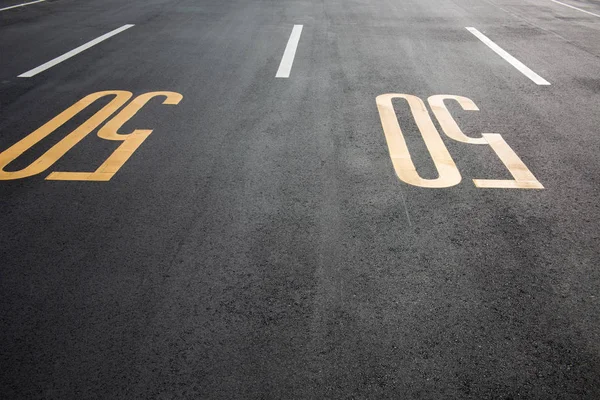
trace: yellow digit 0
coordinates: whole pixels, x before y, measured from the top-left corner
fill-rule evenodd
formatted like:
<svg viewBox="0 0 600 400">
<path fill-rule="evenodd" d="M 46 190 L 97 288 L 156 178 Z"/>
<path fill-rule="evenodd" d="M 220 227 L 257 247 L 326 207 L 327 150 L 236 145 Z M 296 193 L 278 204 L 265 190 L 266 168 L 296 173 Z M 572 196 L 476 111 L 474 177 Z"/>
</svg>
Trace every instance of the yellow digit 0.
<svg viewBox="0 0 600 400">
<path fill-rule="evenodd" d="M 80 100 L 45 124 L 0 154 L 0 180 L 11 180 L 29 177 L 41 173 L 50 167 L 72 148 L 127 102 L 132 96 L 132 92 L 124 91 L 104 91 L 91 94 Z M 18 171 L 5 171 L 6 167 L 25 152 L 55 131 L 76 115 L 96 101 L 107 96 L 116 96 L 109 103 L 60 141 L 27 167 Z"/>
</svg>

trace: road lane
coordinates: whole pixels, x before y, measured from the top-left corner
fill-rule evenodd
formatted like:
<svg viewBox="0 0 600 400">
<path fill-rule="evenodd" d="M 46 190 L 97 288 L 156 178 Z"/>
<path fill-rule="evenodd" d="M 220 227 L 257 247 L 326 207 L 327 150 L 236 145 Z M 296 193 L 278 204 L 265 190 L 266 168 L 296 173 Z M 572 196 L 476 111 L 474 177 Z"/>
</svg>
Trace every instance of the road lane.
<svg viewBox="0 0 600 400">
<path fill-rule="evenodd" d="M 0 69 L 0 83 L 4 85 L 19 74 L 69 51 L 111 30 L 129 23 L 133 19 L 141 23 L 160 15 L 162 9 L 169 4 L 171 0 L 157 0 L 147 1 L 143 8 L 132 2 L 109 0 L 104 2 L 68 0 L 58 0 L 36 4 L 35 6 L 8 11 L 0 14 L 0 53 L 2 57 L 2 69 Z"/>
<path fill-rule="evenodd" d="M 19 77 L 26 78 L 32 77 L 62 62 L 67 60 L 88 49 L 134 26 L 133 24 L 126 24 L 101 36 L 79 46 L 78 47 L 43 64 L 19 75 Z"/>
<path fill-rule="evenodd" d="M 458 3 L 466 10 L 470 11 L 479 22 L 492 21 L 506 21 L 510 22 L 506 27 L 512 27 L 515 34 L 520 30 L 520 38 L 525 39 L 544 34 L 548 36 L 553 35 L 594 55 L 600 54 L 600 44 L 596 39 L 599 28 L 597 18 L 546 0 L 528 0 L 524 1 L 502 0 L 487 0 L 483 3 L 475 0 L 462 0 Z M 600 13 L 600 6 L 587 2 L 586 4 L 590 11 Z M 547 41 L 529 41 L 533 44 L 543 45 Z M 562 61 L 569 61 L 568 57 L 562 57 Z M 490 7 L 496 9 L 493 13 L 489 11 Z M 549 55 L 548 50 L 539 53 Z M 515 24 L 518 20 L 521 24 Z"/>
<path fill-rule="evenodd" d="M 0 4 L 1 6 L 0 11 L 6 11 L 18 8 L 29 6 L 31 5 L 40 3 L 46 1 L 44 0 L 37 0 L 33 1 L 24 3 L 18 3 L 4 6 L 4 4 Z"/>
<path fill-rule="evenodd" d="M 56 359 L 64 359 L 68 368 L 79 368 L 83 365 L 102 366 L 105 382 L 111 381 L 114 374 L 128 369 L 135 374 L 146 367 L 139 361 L 145 350 L 141 342 L 130 340 L 115 347 L 114 335 L 125 323 L 123 311 L 133 304 L 155 303 L 156 299 L 147 298 L 145 286 L 156 279 L 163 280 L 163 272 L 174 259 L 179 242 L 185 239 L 189 223 L 194 223 L 205 207 L 202 188 L 217 185 L 215 196 L 219 196 L 219 179 L 210 176 L 238 159 L 222 158 L 230 152 L 224 143 L 236 143 L 248 126 L 237 119 L 246 117 L 239 111 L 240 99 L 245 96 L 248 103 L 258 80 L 264 83 L 272 80 L 285 44 L 279 39 L 289 32 L 287 25 L 257 28 L 242 21 L 262 10 L 256 7 L 236 5 L 237 11 L 202 21 L 202 9 L 191 17 L 189 9 L 176 14 L 173 21 L 141 28 L 132 41 L 138 50 L 111 48 L 103 59 L 88 53 L 77 58 L 78 63 L 51 70 L 41 80 L 43 86 L 22 97 L 5 111 L 8 116 L 21 117 L 18 110 L 31 109 L 33 103 L 38 113 L 51 109 L 38 119 L 44 122 L 85 94 L 101 89 L 126 87 L 137 92 L 161 89 L 195 93 L 195 102 L 183 101 L 167 119 L 164 114 L 131 122 L 133 127 L 154 127 L 159 143 L 144 149 L 119 172 L 125 177 L 133 167 L 133 186 L 130 179 L 110 189 L 99 187 L 86 189 L 76 183 L 47 183 L 35 178 L 29 181 L 6 182 L 4 189 L 19 192 L 24 184 L 40 187 L 48 201 L 61 209 L 51 211 L 27 202 L 19 206 L 18 195 L 12 192 L 13 204 L 5 206 L 17 210 L 32 209 L 35 221 L 46 220 L 48 247 L 41 247 L 39 234 L 29 238 L 30 228 L 10 232 L 3 240 L 2 250 L 10 253 L 15 276 L 35 274 L 34 282 L 52 282 L 48 291 L 40 290 L 39 298 L 51 297 L 44 310 L 57 310 L 47 315 L 28 315 L 30 319 L 43 318 L 46 338 L 57 337 L 53 346 L 46 346 L 35 330 L 22 332 L 18 323 L 13 325 L 16 336 L 28 338 L 25 343 Z M 59 387 L 58 393 L 65 394 L 67 380 L 74 379 L 70 372 L 54 376 L 51 365 L 38 364 L 23 347 L 11 354 L 18 358 L 11 363 L 25 379 L 34 367 L 42 370 L 32 386 L 20 393 L 33 394 L 40 387 Z M 69 266 L 69 257 L 83 256 L 74 268 L 80 270 L 82 278 L 63 300 L 52 297 L 52 287 L 61 287 L 63 278 L 59 270 L 50 277 L 44 276 L 35 261 L 45 251 L 51 254 L 51 265 Z M 99 140 L 67 157 L 60 170 L 89 169 L 96 166 L 108 149 Z M 133 381 L 113 381 L 112 389 L 91 384 L 98 373 L 96 367 L 80 371 L 74 384 L 86 393 L 103 393 L 108 397 L 121 397 Z M 68 352 L 65 360 L 58 344 L 72 336 L 62 328 L 75 326 L 75 337 L 88 337 L 93 347 L 105 355 L 99 363 L 94 362 L 93 354 Z M 3 146 L 24 134 L 16 129 L 36 129 L 16 119 L 3 119 L 2 132 L 13 132 L 12 138 L 3 137 Z M 83 300 L 93 305 L 85 315 L 56 314 L 70 303 L 78 304 Z M 78 232 L 82 246 L 64 248 L 62 232 Z M 96 301 L 111 297 L 102 287 L 119 294 L 119 303 L 107 308 Z M 140 323 L 139 335 L 146 336 L 145 321 L 133 319 L 126 329 L 133 334 Z M 137 274 L 147 283 L 137 290 L 122 285 Z M 92 209 L 104 209 L 108 212 L 90 220 L 85 217 Z M 138 381 L 149 379 L 146 390 L 154 390 L 151 374 L 143 374 Z M 16 320 L 20 318 L 22 306 L 17 302 L 11 312 Z M 172 49 L 171 53 L 157 53 L 151 58 L 146 57 L 158 47 Z M 145 320 L 155 312 L 149 304 L 147 311 L 140 310 Z M 155 215 L 159 220 L 138 221 L 143 215 Z M 176 57 L 185 52 L 190 56 L 184 64 Z M 105 332 L 105 335 L 88 336 L 86 326 L 91 326 L 88 332 Z M 126 238 L 134 239 L 136 251 L 129 253 L 131 243 Z M 114 70 L 130 70 L 126 75 L 115 75 Z M 15 297 L 18 285 L 12 282 L 11 291 Z M 104 268 L 110 268 L 114 273 L 105 276 Z M 262 43 L 262 51 L 256 52 L 256 43 Z M 83 209 L 72 209 L 74 203 L 83 205 Z M 65 250 L 65 259 L 55 254 Z M 159 123 L 163 118 L 171 122 L 166 125 Z M 35 247 L 37 251 L 27 252 L 29 247 Z M 104 153 L 89 157 L 100 150 Z"/>
<path fill-rule="evenodd" d="M 560 2 L 556 0 L 552 0 L 554 3 L 559 4 L 566 7 L 570 8 L 579 12 L 585 13 L 585 14 L 600 18 L 600 14 L 597 14 L 579 7 L 574 6 L 574 5 L 563 2 Z"/>
<path fill-rule="evenodd" d="M 550 85 L 550 83 L 541 77 L 536 73 L 526 66 L 521 62 L 501 48 L 486 36 L 484 35 L 474 27 L 466 27 L 466 29 L 483 42 L 487 46 L 521 72 L 535 83 L 539 85 Z"/>
<path fill-rule="evenodd" d="M 598 71 L 592 55 L 555 36 L 514 41 L 520 21 L 488 4 L 471 10 L 469 1 L 352 2 L 192 2 L 172 2 L 148 19 L 127 17 L 136 27 L 126 41 L 119 37 L 27 81 L 9 80 L 0 95 L 0 149 L 5 149 L 87 94 L 103 90 L 129 90 L 135 95 L 163 89 L 184 95 L 176 107 L 152 102 L 123 127 L 121 134 L 138 128 L 155 130 L 109 183 L 44 181 L 45 174 L 26 179 L 2 182 L 1 252 L 2 336 L 2 388 L 9 398 L 256 398 L 343 398 L 347 397 L 406 398 L 596 398 L 599 385 L 597 275 L 598 170 L 595 102 L 599 94 L 584 80 Z M 507 179 L 511 176 L 491 148 L 443 139 L 463 178 L 459 185 L 442 190 L 408 186 L 396 177 L 374 99 L 383 93 L 407 93 L 424 99 L 439 93 L 470 97 L 481 111 L 461 111 L 456 103 L 446 103 L 462 130 L 474 138 L 485 132 L 498 132 L 546 187 L 540 191 L 480 189 L 471 183 L 474 178 Z M 92 134 L 56 164 L 58 171 L 93 170 L 118 146 Z M 493 29 L 499 44 L 554 83 L 550 88 L 535 85 L 469 34 L 465 25 Z M 435 168 L 405 103 L 393 103 L 418 172 L 434 179 Z M 304 26 L 290 79 L 274 79 L 292 23 Z M 569 61 L 549 57 L 547 46 L 569 55 Z M 112 19 L 110 10 L 97 26 Z M 71 130 L 84 120 L 83 116 L 70 124 Z"/>
</svg>

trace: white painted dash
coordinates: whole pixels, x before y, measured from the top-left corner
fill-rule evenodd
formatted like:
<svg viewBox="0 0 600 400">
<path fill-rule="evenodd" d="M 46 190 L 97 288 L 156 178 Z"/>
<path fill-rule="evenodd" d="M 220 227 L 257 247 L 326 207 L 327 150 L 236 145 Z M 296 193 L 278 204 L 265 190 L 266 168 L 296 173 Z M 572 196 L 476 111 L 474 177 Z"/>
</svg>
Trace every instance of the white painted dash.
<svg viewBox="0 0 600 400">
<path fill-rule="evenodd" d="M 37 1 L 33 1 L 15 5 L 3 8 L 0 8 L 0 12 L 12 9 L 26 6 L 38 3 L 44 2 L 46 0 L 35 0 Z"/>
<path fill-rule="evenodd" d="M 94 46 L 99 43 L 128 29 L 134 26 L 133 24 L 128 24 L 105 34 L 56 58 L 18 76 L 22 78 L 27 78 L 32 77 L 64 61 Z"/>
<path fill-rule="evenodd" d="M 475 28 L 471 27 L 465 28 L 469 31 L 480 40 L 496 53 L 508 62 L 514 67 L 538 85 L 550 85 L 550 83 L 529 68 L 521 62 L 504 50 L 499 46 L 482 33 Z"/>
<path fill-rule="evenodd" d="M 294 25 L 285 50 L 278 70 L 275 78 L 289 78 L 294 60 L 297 48 L 300 38 L 303 27 L 303 25 Z"/>
<path fill-rule="evenodd" d="M 564 3 L 556 0 L 550 0 L 553 1 L 555 3 L 571 8 L 587 14 L 600 18 L 600 15 L 588 11 L 574 6 L 569 4 Z"/>
</svg>

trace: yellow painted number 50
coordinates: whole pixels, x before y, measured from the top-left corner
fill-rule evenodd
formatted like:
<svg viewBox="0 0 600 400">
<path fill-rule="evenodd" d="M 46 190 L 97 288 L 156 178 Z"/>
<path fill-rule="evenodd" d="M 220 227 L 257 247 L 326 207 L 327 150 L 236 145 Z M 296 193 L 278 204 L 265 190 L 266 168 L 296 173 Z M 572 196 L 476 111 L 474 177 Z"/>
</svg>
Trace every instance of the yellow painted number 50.
<svg viewBox="0 0 600 400">
<path fill-rule="evenodd" d="M 104 91 L 91 94 L 82 99 L 24 138 L 0 154 L 0 180 L 11 180 L 24 178 L 39 174 L 45 171 L 131 99 L 133 93 L 126 91 Z M 162 104 L 175 105 L 179 103 L 184 96 L 174 92 L 151 92 L 139 96 L 129 103 L 115 116 L 106 123 L 98 132 L 98 137 L 107 140 L 122 142 L 119 146 L 95 172 L 52 172 L 45 179 L 52 180 L 106 181 L 110 180 L 142 143 L 153 131 L 148 129 L 134 131 L 128 134 L 121 134 L 117 131 L 154 97 L 165 97 Z M 18 171 L 6 171 L 6 167 L 25 152 L 51 134 L 72 118 L 98 100 L 108 96 L 114 97 L 111 101 L 86 121 L 70 133 L 28 166 Z"/>
<path fill-rule="evenodd" d="M 416 96 L 404 94 L 385 94 L 377 97 L 376 101 L 394 169 L 399 179 L 411 185 L 429 188 L 444 188 L 454 186 L 461 182 L 462 177 L 433 122 L 424 102 Z M 500 134 L 492 133 L 483 133 L 479 139 L 466 136 L 457 125 L 444 103 L 445 100 L 455 100 L 464 110 L 477 111 L 477 107 L 472 100 L 465 97 L 449 95 L 437 95 L 429 97 L 428 102 L 443 131 L 449 138 L 464 143 L 489 145 L 494 151 L 512 175 L 513 180 L 473 179 L 475 186 L 481 188 L 499 188 L 544 189 L 541 184 L 517 155 L 505 141 Z M 421 177 L 416 170 L 394 110 L 392 99 L 403 99 L 407 101 L 415 121 L 438 172 L 438 177 L 434 179 L 426 179 Z"/>
</svg>

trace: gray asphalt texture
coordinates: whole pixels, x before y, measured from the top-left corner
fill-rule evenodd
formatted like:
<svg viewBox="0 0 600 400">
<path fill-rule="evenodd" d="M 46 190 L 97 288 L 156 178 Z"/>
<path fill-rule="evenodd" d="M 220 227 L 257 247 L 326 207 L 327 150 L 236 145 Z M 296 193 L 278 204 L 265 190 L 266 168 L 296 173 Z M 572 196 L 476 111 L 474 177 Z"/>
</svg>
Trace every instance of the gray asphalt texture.
<svg viewBox="0 0 600 400">
<path fill-rule="evenodd" d="M 162 89 L 183 94 L 182 102 L 172 107 L 154 99 L 121 130 L 155 129 L 110 182 L 46 181 L 50 171 L 94 171 L 119 144 L 89 135 L 46 172 L 29 178 L 0 182 L 0 398 L 9 399 L 600 399 L 600 366 L 600 19 L 546 0 L 55 0 L 0 13 L 0 152 L 6 149 L 85 96 L 102 90 L 127 90 L 137 95 Z M 465 133 L 476 138 L 483 132 L 499 132 L 546 188 L 542 190 L 476 189 L 472 178 L 510 179 L 509 173 L 489 147 L 444 140 L 464 178 L 459 185 L 441 190 L 409 186 L 395 176 L 374 98 L 383 93 L 406 93 L 425 99 L 439 93 L 472 98 L 481 111 L 462 111 L 455 102 L 448 106 Z M 437 174 L 405 102 L 393 103 L 419 173 L 433 179 Z M 126 23 L 136 26 L 34 77 L 16 76 Z M 107 102 L 98 102 L 10 165 L 10 170 L 23 169 Z M 537 86 L 468 32 L 474 26 L 553 85 Z M 274 79 L 293 24 L 304 24 L 290 79 Z M 599 1 L 564 0 L 599 15 Z M 0 0 L 0 8 L 20 2 Z"/>
</svg>

